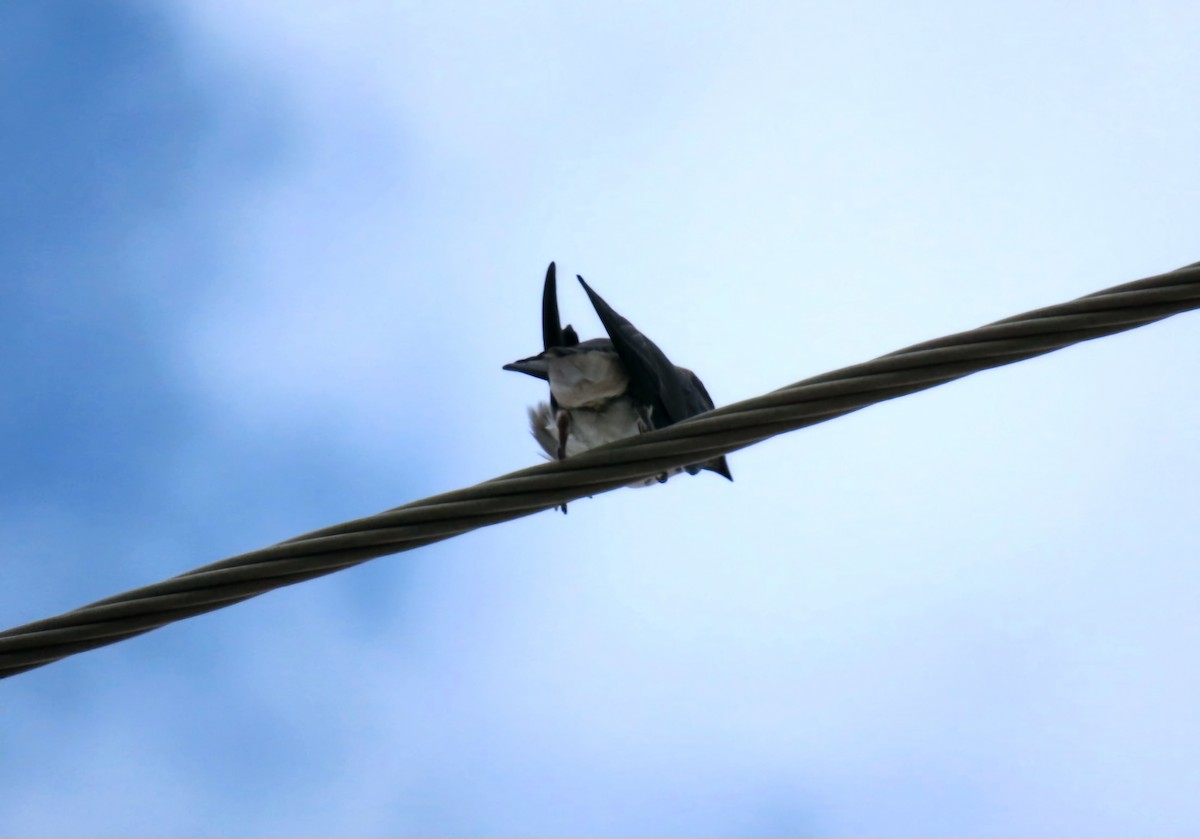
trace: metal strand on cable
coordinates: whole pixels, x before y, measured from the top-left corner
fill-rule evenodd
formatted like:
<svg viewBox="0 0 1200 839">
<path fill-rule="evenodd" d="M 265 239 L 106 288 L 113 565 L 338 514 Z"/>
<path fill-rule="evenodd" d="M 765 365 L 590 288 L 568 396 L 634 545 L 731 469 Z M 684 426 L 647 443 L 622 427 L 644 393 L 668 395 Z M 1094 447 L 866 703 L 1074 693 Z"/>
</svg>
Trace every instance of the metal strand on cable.
<svg viewBox="0 0 1200 839">
<path fill-rule="evenodd" d="M 1088 340 L 1141 326 L 1200 307 L 1200 262 L 1178 270 L 1126 284 L 897 351 L 871 361 L 810 378 L 756 398 L 726 406 L 670 427 L 630 438 L 560 461 L 550 462 L 364 518 L 346 522 L 215 563 L 52 617 L 0 632 L 0 677 L 15 675 L 83 651 L 103 646 L 279 588 L 366 562 L 621 487 L 678 466 L 705 461 L 789 431 L 800 429 L 891 399 Z"/>
</svg>

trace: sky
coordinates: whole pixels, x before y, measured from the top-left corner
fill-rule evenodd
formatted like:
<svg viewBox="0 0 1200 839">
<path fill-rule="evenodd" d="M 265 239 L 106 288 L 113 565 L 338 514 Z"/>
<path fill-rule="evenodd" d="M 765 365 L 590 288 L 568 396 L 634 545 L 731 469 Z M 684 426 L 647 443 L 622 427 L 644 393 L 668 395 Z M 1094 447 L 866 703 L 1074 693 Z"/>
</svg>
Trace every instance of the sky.
<svg viewBox="0 0 1200 839">
<path fill-rule="evenodd" d="M 500 366 L 540 349 L 540 283 L 548 261 L 588 282 L 725 404 L 910 345 L 1198 260 L 1200 9 L 1193 2 L 1068 4 L 923 2 L 608 4 L 73 2 L 0 5 L 0 485 L 0 625 L 14 626 L 318 528 L 538 463 L 524 414 L 545 388 Z M 1199 315 L 1189 314 L 907 397 L 735 453 L 733 485 L 710 473 L 611 493 L 285 589 L 0 682 L 0 835 L 41 835 L 1172 836 L 1200 831 L 1200 566 Z M 561 284 L 562 314 L 587 338 L 602 331 L 581 289 Z"/>
</svg>

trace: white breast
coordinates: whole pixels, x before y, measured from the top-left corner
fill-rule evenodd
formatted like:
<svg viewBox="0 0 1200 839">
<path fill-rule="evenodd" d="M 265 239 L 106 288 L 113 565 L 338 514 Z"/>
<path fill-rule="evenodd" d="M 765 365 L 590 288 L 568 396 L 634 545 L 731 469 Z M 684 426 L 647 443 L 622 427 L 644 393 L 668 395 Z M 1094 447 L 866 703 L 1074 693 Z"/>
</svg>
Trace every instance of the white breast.
<svg viewBox="0 0 1200 839">
<path fill-rule="evenodd" d="M 571 411 L 571 420 L 567 443 L 566 452 L 569 457 L 613 441 L 638 434 L 643 430 L 637 413 L 628 397 L 611 400 L 603 410 L 580 409 Z"/>
<path fill-rule="evenodd" d="M 565 408 L 598 407 L 608 400 L 624 394 L 628 386 L 629 379 L 615 352 L 608 350 L 570 353 L 548 359 L 548 377 L 551 390 L 559 405 Z"/>
<path fill-rule="evenodd" d="M 629 397 L 621 397 L 610 401 L 601 410 L 579 409 L 567 411 L 570 416 L 566 449 L 566 457 L 572 457 L 596 447 L 621 439 L 642 433 L 647 429 Z M 542 403 L 529 411 L 533 434 L 550 459 L 556 459 L 558 440 L 557 420 L 548 403 Z M 657 476 L 631 483 L 631 486 L 648 486 L 659 482 Z M 665 473 L 669 476 L 682 472 L 680 467 Z"/>
</svg>

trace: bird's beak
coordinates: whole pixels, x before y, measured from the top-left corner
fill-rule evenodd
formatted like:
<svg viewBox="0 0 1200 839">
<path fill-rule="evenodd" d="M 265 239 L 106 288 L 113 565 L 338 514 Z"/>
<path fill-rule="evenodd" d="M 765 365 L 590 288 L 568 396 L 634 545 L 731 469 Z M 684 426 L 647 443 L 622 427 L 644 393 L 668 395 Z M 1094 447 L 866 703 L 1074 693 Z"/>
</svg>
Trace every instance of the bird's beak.
<svg viewBox="0 0 1200 839">
<path fill-rule="evenodd" d="M 548 381 L 549 377 L 548 372 L 548 360 L 540 355 L 523 359 L 504 365 L 502 369 L 510 371 L 520 372 L 544 380 Z"/>
</svg>

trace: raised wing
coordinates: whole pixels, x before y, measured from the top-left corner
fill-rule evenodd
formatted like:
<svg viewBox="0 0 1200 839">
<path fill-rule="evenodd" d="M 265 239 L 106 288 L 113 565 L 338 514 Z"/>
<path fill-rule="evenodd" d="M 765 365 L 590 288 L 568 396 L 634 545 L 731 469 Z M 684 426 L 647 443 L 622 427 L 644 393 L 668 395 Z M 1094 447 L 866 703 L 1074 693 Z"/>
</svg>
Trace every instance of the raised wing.
<svg viewBox="0 0 1200 839">
<path fill-rule="evenodd" d="M 557 303 L 556 280 L 556 265 L 553 261 L 549 264 L 545 277 L 542 304 L 543 353 L 504 365 L 503 369 L 511 371 L 521 372 L 548 381 L 548 362 L 545 354 L 546 350 L 563 347 L 573 347 L 579 344 L 578 336 L 572 326 L 562 327 Z"/>
<path fill-rule="evenodd" d="M 579 341 L 577 334 L 571 325 L 562 327 L 557 303 L 556 282 L 556 264 L 552 261 L 548 267 L 544 283 L 542 309 L 543 348 L 546 350 L 557 347 L 566 347 L 575 346 Z"/>
<path fill-rule="evenodd" d="M 630 392 L 635 398 L 652 407 L 651 422 L 654 428 L 662 428 L 713 409 L 714 403 L 701 381 L 692 371 L 673 365 L 660 348 L 617 312 L 589 287 L 581 276 L 577 276 L 598 314 L 630 378 Z M 725 456 L 687 467 L 689 473 L 694 474 L 701 469 L 713 471 L 732 481 L 732 477 Z"/>
<path fill-rule="evenodd" d="M 563 345 L 563 334 L 557 302 L 556 283 L 556 264 L 552 261 L 549 265 L 545 276 L 542 305 L 542 318 L 543 346 L 544 350 Z"/>
<path fill-rule="evenodd" d="M 667 357 L 662 350 L 594 292 L 580 276 L 579 280 L 589 297 L 630 377 L 630 392 L 637 400 L 653 407 L 651 419 L 654 428 L 662 428 L 701 412 L 696 410 L 695 397 L 688 392 L 691 383 Z"/>
</svg>

